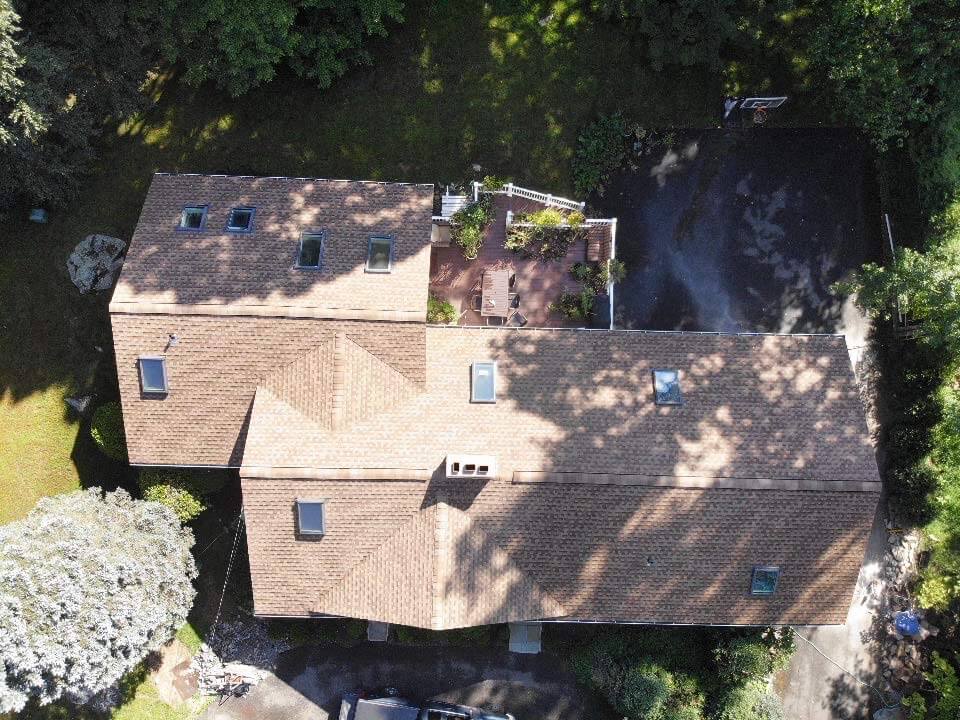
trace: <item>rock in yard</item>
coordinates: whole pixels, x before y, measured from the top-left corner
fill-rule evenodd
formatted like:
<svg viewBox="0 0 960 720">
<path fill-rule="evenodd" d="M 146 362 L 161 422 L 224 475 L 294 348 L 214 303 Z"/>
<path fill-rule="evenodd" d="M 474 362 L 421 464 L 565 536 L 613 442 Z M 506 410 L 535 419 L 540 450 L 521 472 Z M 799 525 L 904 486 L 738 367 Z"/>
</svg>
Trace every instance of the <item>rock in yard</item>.
<svg viewBox="0 0 960 720">
<path fill-rule="evenodd" d="M 79 416 L 84 416 L 89 408 L 93 397 L 92 395 L 83 395 L 85 396 L 71 397 L 66 398 L 65 401 Z"/>
<path fill-rule="evenodd" d="M 66 262 L 71 280 L 82 294 L 110 289 L 113 285 L 122 264 L 125 247 L 125 243 L 120 239 L 104 235 L 95 234 L 88 236 L 76 246 Z"/>
</svg>

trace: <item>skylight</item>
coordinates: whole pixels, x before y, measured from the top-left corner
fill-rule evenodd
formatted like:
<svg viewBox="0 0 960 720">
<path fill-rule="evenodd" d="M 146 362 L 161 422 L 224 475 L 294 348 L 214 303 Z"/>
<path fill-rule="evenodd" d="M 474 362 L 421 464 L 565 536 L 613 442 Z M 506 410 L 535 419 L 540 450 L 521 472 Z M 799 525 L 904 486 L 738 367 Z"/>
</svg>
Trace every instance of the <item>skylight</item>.
<svg viewBox="0 0 960 720">
<path fill-rule="evenodd" d="M 205 224 L 207 210 L 207 206 L 185 206 L 182 211 L 178 229 L 187 230 L 202 230 Z"/>
<path fill-rule="evenodd" d="M 368 256 L 366 268 L 367 272 L 374 272 L 387 273 L 391 271 L 392 261 L 393 239 L 389 237 L 372 237 L 369 239 L 368 252 Z"/>
<path fill-rule="evenodd" d="M 297 512 L 298 534 L 303 535 L 323 535 L 325 532 L 325 502 L 322 500 L 302 500 L 298 499 L 296 502 Z"/>
<path fill-rule="evenodd" d="M 311 269 L 320 269 L 322 262 L 324 236 L 322 232 L 304 232 L 301 237 L 297 260 L 297 267 Z"/>
<path fill-rule="evenodd" d="M 472 384 L 471 401 L 478 403 L 496 403 L 496 381 L 497 369 L 496 362 L 490 361 L 472 363 Z"/>
<path fill-rule="evenodd" d="M 751 594 L 756 595 L 765 596 L 774 594 L 780 577 L 780 571 L 779 567 L 771 566 L 763 566 L 753 568 L 751 587 Z"/>
<path fill-rule="evenodd" d="M 681 393 L 679 371 L 674 369 L 655 369 L 653 372 L 653 380 L 655 395 L 655 402 L 659 405 L 681 405 L 683 401 Z"/>
<path fill-rule="evenodd" d="M 251 230 L 255 209 L 242 207 L 232 209 L 229 216 L 226 229 L 232 232 L 246 232 Z"/>
<path fill-rule="evenodd" d="M 141 356 L 138 361 L 140 372 L 141 390 L 145 393 L 164 393 L 168 392 L 168 385 L 165 358 L 161 357 Z"/>
</svg>

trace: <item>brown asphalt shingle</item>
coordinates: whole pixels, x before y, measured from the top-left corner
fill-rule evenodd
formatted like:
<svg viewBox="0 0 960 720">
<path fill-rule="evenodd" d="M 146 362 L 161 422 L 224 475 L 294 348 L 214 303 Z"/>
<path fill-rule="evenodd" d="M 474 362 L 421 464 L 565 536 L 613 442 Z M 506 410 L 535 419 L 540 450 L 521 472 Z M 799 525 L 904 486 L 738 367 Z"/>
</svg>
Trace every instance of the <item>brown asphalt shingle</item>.
<svg viewBox="0 0 960 720">
<path fill-rule="evenodd" d="M 111 312 L 145 312 L 283 315 L 297 317 L 424 321 L 429 273 L 433 186 L 335 180 L 156 174 L 153 178 L 111 302 Z M 294 267 L 302 231 L 322 230 L 327 234 L 322 271 L 305 270 Z M 364 272 L 370 236 L 394 237 L 393 269 L 389 274 Z M 208 205 L 205 227 L 198 232 L 176 230 L 184 206 Z M 224 230 L 232 207 L 255 207 L 251 233 L 231 233 Z"/>
<path fill-rule="evenodd" d="M 843 338 L 822 336 L 740 336 L 592 331 L 426 328 L 426 381 L 421 393 L 337 432 L 314 423 L 269 391 L 257 391 L 242 470 L 257 613 L 349 615 L 434 628 L 547 617 L 693 623 L 842 623 L 875 511 L 879 480 Z M 290 507 L 304 493 L 327 500 L 328 535 L 316 542 L 297 540 Z M 447 453 L 484 453 L 496 456 L 498 476 L 491 480 L 446 480 L 442 468 Z M 494 405 L 470 403 L 470 362 L 490 359 L 498 361 L 498 398 Z M 650 371 L 658 367 L 679 368 L 685 403 L 679 407 L 655 406 Z M 750 571 L 755 565 L 778 565 L 783 571 L 780 588 L 772 599 L 749 596 Z M 423 540 L 446 508 L 472 531 L 432 546 Z M 483 582 L 477 579 L 499 562 L 501 571 Z"/>
<path fill-rule="evenodd" d="M 824 337 L 425 327 L 432 187 L 338 181 L 157 175 L 152 185 L 110 308 L 130 462 L 135 464 L 240 466 L 256 612 L 267 615 L 341 614 L 435 628 L 553 617 L 679 623 L 839 623 L 845 617 L 877 501 L 879 480 L 843 338 Z M 498 461 L 497 475 L 487 480 L 446 480 L 442 467 L 448 453 L 490 454 Z M 324 273 L 292 268 L 300 231 L 319 227 L 329 231 Z M 137 357 L 164 355 L 171 387 L 164 397 L 140 394 Z M 498 361 L 497 403 L 470 403 L 470 364 L 482 360 Z M 326 501 L 326 534 L 320 538 L 297 536 L 295 503 L 299 497 Z M 394 273 L 363 273 L 368 237 L 376 233 L 396 237 Z M 671 408 L 653 403 L 653 368 L 679 369 L 685 403 Z M 755 565 L 777 565 L 783 574 L 774 597 L 749 595 L 750 572 Z M 200 233 L 174 231 L 181 207 L 208 204 L 207 230 Z M 256 206 L 253 233 L 236 235 L 222 231 L 231 207 Z"/>
</svg>

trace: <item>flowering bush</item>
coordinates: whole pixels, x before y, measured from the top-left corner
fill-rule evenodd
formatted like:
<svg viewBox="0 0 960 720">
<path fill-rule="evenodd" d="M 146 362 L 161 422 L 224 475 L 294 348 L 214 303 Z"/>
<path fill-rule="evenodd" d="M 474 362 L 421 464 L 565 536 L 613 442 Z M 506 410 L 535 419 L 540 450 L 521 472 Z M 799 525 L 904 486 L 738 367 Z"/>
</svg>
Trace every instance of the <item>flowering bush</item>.
<svg viewBox="0 0 960 720">
<path fill-rule="evenodd" d="M 0 678 L 0 713 L 19 712 L 31 698 L 44 705 L 60 699 L 79 705 L 115 685 L 149 653 L 164 644 L 185 622 L 195 594 L 191 581 L 197 574 L 192 552 L 193 533 L 183 528 L 173 512 L 160 504 L 134 500 L 123 490 L 105 494 L 94 488 L 42 499 L 25 519 L 0 527 Z"/>
</svg>

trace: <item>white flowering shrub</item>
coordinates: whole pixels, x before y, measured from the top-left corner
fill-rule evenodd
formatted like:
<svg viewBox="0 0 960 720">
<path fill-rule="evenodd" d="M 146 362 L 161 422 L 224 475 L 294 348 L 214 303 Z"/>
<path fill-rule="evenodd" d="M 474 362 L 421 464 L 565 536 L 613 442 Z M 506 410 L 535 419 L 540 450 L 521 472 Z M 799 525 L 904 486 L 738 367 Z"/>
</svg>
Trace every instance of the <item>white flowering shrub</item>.
<svg viewBox="0 0 960 720">
<path fill-rule="evenodd" d="M 165 643 L 185 621 L 196 593 L 191 582 L 197 573 L 191 550 L 193 534 L 182 527 L 173 511 L 158 503 L 134 500 L 123 490 L 103 495 L 96 488 L 42 499 L 25 519 L 0 527 L 0 713 L 20 711 L 31 697 L 43 704 L 62 699 L 79 705 L 111 686 L 153 650 Z"/>
</svg>

